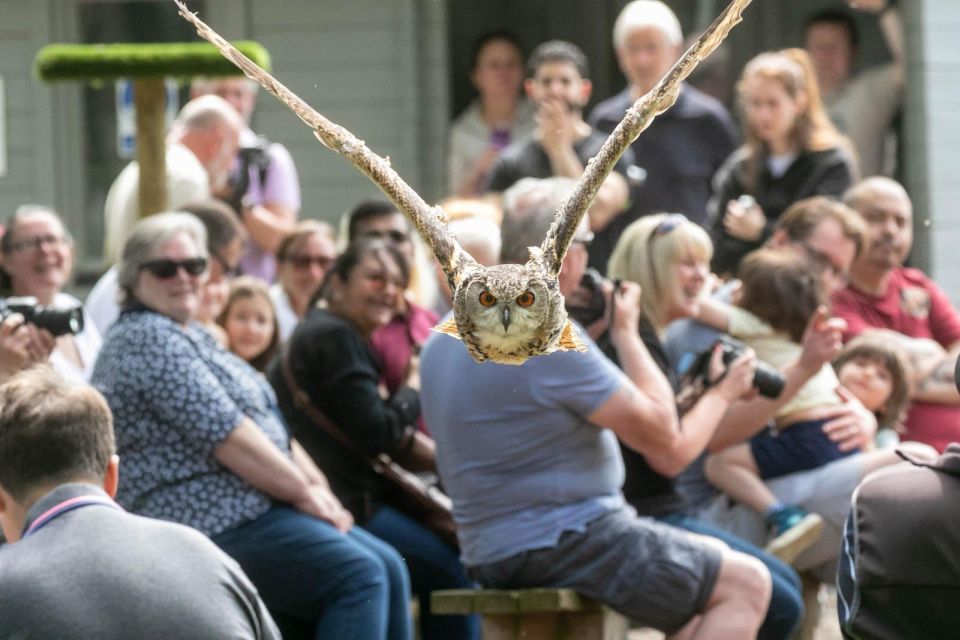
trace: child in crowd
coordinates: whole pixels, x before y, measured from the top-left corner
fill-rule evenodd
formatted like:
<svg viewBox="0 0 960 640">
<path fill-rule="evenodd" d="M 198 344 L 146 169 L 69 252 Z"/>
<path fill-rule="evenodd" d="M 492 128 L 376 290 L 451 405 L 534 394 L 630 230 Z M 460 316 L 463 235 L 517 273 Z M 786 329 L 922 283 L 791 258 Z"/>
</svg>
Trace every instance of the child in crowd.
<svg viewBox="0 0 960 640">
<path fill-rule="evenodd" d="M 847 344 L 844 350 L 835 360 L 833 365 L 842 386 L 855 395 L 865 407 L 876 415 L 882 433 L 895 433 L 900 430 L 909 406 L 910 388 L 909 366 L 901 352 L 888 342 L 876 337 L 860 336 Z M 883 436 L 878 434 L 878 444 Z"/>
<path fill-rule="evenodd" d="M 733 446 L 707 458 L 705 468 L 708 479 L 724 493 L 764 515 L 773 535 L 778 536 L 794 528 L 790 535 L 806 535 L 814 540 L 822 525 L 821 518 L 798 507 L 781 504 L 766 486 L 764 480 L 818 467 L 854 452 L 840 450 L 822 430 L 827 420 L 818 417 L 823 407 L 843 403 L 836 390 L 840 382 L 830 364 L 826 364 L 777 412 L 774 429 L 761 432 L 746 443 Z M 820 279 L 803 258 L 789 253 L 764 249 L 754 252 L 744 259 L 740 271 L 742 287 L 736 307 L 708 300 L 701 305 L 700 320 L 743 340 L 756 351 L 758 359 L 780 369 L 797 360 L 801 352 L 802 337 L 810 319 L 824 307 L 826 296 Z"/>
<path fill-rule="evenodd" d="M 243 276 L 235 279 L 231 285 L 229 295 L 225 306 L 217 321 L 226 334 L 228 349 L 259 371 L 263 372 L 277 350 L 279 343 L 279 329 L 275 310 L 265 283 L 255 277 Z"/>
</svg>

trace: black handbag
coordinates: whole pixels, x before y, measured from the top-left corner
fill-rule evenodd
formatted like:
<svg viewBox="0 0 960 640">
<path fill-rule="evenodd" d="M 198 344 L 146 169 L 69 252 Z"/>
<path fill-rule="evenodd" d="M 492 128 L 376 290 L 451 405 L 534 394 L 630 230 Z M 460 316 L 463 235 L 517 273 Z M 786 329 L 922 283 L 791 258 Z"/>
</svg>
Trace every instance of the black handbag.
<svg viewBox="0 0 960 640">
<path fill-rule="evenodd" d="M 427 527 L 453 548 L 458 549 L 455 523 L 452 514 L 452 501 L 438 486 L 429 483 L 419 476 L 409 471 L 383 453 L 369 456 L 360 451 L 348 436 L 311 402 L 310 397 L 297 383 L 290 366 L 289 345 L 285 345 L 280 360 L 281 372 L 289 391 L 295 407 L 302 412 L 317 426 L 348 450 L 367 462 L 371 468 L 387 485 L 390 503 L 397 508 Z"/>
</svg>

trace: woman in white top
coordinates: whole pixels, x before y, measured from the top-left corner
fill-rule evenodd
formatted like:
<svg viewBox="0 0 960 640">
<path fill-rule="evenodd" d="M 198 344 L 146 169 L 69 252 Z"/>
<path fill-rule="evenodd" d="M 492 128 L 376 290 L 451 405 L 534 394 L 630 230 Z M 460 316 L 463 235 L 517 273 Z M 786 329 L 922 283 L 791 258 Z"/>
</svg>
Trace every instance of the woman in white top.
<svg viewBox="0 0 960 640">
<path fill-rule="evenodd" d="M 3 290 L 5 295 L 34 297 L 39 305 L 61 309 L 81 307 L 80 300 L 61 291 L 70 278 L 73 265 L 73 243 L 58 214 L 51 208 L 34 205 L 23 205 L 7 221 L 4 234 L 0 243 L 0 265 L 3 271 Z M 50 363 L 62 375 L 70 379 L 88 381 L 101 344 L 101 337 L 93 323 L 85 322 L 83 329 L 75 334 L 67 333 L 56 338 L 56 346 L 50 357 Z"/>
<path fill-rule="evenodd" d="M 300 320 L 305 315 L 310 299 L 322 282 L 327 271 L 337 257 L 335 234 L 333 229 L 329 224 L 315 220 L 302 220 L 281 242 L 277 250 L 278 282 L 270 286 L 270 297 L 275 307 L 281 342 L 287 340 Z"/>
</svg>

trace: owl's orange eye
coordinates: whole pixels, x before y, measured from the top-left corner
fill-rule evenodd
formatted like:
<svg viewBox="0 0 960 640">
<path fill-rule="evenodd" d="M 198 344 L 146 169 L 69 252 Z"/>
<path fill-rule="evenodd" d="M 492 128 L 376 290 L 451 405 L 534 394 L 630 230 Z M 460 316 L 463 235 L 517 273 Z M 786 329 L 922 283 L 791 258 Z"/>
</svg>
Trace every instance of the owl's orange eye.
<svg viewBox="0 0 960 640">
<path fill-rule="evenodd" d="M 529 307 L 534 303 L 535 297 L 533 293 L 529 291 L 526 291 L 516 298 L 516 302 L 519 306 L 524 308 Z"/>
<path fill-rule="evenodd" d="M 490 307 L 494 305 L 497 301 L 496 297 L 492 295 L 489 291 L 484 291 L 480 293 L 479 302 L 485 307 Z"/>
</svg>

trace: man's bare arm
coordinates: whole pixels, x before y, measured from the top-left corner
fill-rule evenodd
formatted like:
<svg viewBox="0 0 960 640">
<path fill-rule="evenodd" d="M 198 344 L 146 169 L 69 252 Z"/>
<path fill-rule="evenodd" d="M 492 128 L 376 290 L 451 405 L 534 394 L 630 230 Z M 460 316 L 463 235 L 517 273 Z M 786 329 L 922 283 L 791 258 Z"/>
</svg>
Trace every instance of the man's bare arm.
<svg viewBox="0 0 960 640">
<path fill-rule="evenodd" d="M 890 329 L 871 329 L 861 334 L 874 336 L 894 345 L 901 350 L 911 369 L 912 399 L 939 404 L 960 404 L 960 397 L 953 380 L 953 375 L 960 349 L 960 343 L 951 346 L 949 351 L 932 339 L 910 337 Z"/>
</svg>

